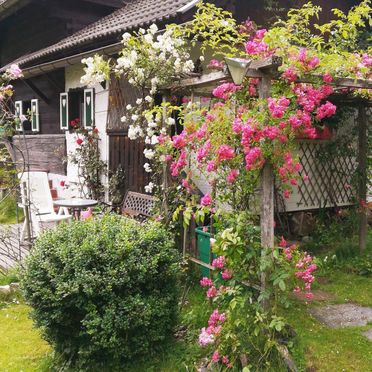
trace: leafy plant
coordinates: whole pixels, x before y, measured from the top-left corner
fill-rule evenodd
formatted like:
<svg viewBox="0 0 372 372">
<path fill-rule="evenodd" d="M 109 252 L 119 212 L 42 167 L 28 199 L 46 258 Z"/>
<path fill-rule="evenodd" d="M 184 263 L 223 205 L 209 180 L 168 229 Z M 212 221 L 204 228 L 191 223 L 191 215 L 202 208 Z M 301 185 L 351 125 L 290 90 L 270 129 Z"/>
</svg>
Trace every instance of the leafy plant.
<svg viewBox="0 0 372 372">
<path fill-rule="evenodd" d="M 46 339 L 60 356 L 65 367 L 69 366 L 75 370 L 94 370 L 121 367 L 128 361 L 143 357 L 150 358 L 162 344 L 170 333 L 177 317 L 178 278 L 178 256 L 171 236 L 159 223 L 151 222 L 140 224 L 130 219 L 111 215 L 98 219 L 66 225 L 61 225 L 55 230 L 46 232 L 36 241 L 21 278 L 22 286 L 26 300 L 32 307 L 32 317 Z"/>
<path fill-rule="evenodd" d="M 71 163 L 77 165 L 81 192 L 83 194 L 87 194 L 86 196 L 94 199 L 101 200 L 104 192 L 104 186 L 102 182 L 102 177 L 106 174 L 107 168 L 107 163 L 101 159 L 100 153 L 99 142 L 100 141 L 98 129 L 94 128 L 92 131 L 88 131 L 80 125 L 80 120 L 77 118 L 71 122 L 72 129 L 77 136 L 76 142 L 77 146 L 75 151 L 67 156 Z"/>
</svg>

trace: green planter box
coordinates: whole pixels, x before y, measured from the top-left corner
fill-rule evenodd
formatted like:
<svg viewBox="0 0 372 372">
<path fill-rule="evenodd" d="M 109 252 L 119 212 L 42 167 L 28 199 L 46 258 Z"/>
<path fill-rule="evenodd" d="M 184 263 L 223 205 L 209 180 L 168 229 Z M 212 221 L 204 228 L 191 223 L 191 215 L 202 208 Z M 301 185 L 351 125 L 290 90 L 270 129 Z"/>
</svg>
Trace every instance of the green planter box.
<svg viewBox="0 0 372 372">
<path fill-rule="evenodd" d="M 203 227 L 197 227 L 196 230 L 197 241 L 198 259 L 203 262 L 207 264 L 211 264 L 210 259 L 210 249 L 211 251 L 210 242 L 210 233 L 208 232 L 203 231 Z M 204 277 L 209 277 L 210 275 L 210 271 L 207 267 L 201 266 L 201 276 Z M 215 258 L 215 256 L 213 253 L 213 258 Z"/>
</svg>

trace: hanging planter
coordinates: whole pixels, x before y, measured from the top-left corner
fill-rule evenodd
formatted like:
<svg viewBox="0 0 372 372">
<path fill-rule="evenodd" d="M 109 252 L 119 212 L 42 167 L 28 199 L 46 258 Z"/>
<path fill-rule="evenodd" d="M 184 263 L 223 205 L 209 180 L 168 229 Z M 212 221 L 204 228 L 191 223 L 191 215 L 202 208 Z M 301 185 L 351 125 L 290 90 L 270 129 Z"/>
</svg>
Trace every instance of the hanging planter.
<svg viewBox="0 0 372 372">
<path fill-rule="evenodd" d="M 324 127 L 316 128 L 316 137 L 312 138 L 312 139 L 317 140 L 331 140 L 333 136 L 333 133 L 332 129 L 325 125 Z M 296 133 L 295 136 L 296 139 L 306 140 L 310 139 L 310 138 L 303 133 L 304 132 L 299 132 L 301 133 Z"/>
<path fill-rule="evenodd" d="M 332 131 L 328 126 L 324 126 L 323 128 L 316 129 L 317 136 L 316 139 L 321 140 L 328 140 L 332 139 Z"/>
</svg>

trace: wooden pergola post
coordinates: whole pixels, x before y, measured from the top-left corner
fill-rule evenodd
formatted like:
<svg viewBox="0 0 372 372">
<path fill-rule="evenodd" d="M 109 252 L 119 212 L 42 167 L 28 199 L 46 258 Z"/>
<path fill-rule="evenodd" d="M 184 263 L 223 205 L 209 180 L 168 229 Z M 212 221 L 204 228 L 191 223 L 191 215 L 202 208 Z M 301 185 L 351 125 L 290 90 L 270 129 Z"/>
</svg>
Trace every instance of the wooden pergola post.
<svg viewBox="0 0 372 372">
<path fill-rule="evenodd" d="M 268 249 L 274 248 L 274 178 L 272 164 L 266 163 L 263 168 L 261 178 L 261 214 L 260 218 L 261 234 L 262 255 L 265 255 Z M 262 99 L 266 99 L 270 96 L 271 82 L 271 76 L 267 75 L 261 78 L 259 89 L 259 97 Z M 261 290 L 262 294 L 266 290 L 267 284 L 267 273 L 263 272 L 261 275 Z M 264 298 L 263 305 L 265 310 L 269 310 L 269 300 Z"/>
<path fill-rule="evenodd" d="M 358 108 L 358 177 L 358 198 L 361 204 L 360 206 L 359 219 L 359 245 L 360 253 L 364 253 L 366 249 L 367 235 L 367 216 L 366 209 L 364 206 L 364 202 L 366 202 L 367 194 L 367 145 L 368 147 L 367 138 L 367 122 L 366 107 L 361 104 Z"/>
</svg>

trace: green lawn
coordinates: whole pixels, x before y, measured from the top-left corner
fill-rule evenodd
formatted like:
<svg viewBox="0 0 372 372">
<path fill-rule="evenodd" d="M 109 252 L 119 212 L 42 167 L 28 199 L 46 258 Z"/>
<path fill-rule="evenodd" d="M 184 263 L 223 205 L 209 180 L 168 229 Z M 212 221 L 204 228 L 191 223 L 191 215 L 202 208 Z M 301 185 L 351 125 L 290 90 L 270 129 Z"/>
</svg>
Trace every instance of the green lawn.
<svg viewBox="0 0 372 372">
<path fill-rule="evenodd" d="M 12 196 L 8 196 L 0 202 L 0 224 L 14 224 L 18 222 L 21 222 L 23 221 L 23 210 L 20 208 L 16 209 L 16 202 L 15 200 Z M 18 211 L 18 221 L 17 220 L 17 209 Z"/>
<path fill-rule="evenodd" d="M 337 329 L 331 329 L 323 326 L 308 314 L 308 304 L 295 302 L 291 308 L 285 310 L 285 315 L 297 333 L 292 351 L 295 360 L 301 371 L 335 372 L 344 371 L 372 372 L 372 343 L 360 334 L 371 326 Z M 50 370 L 52 350 L 41 338 L 38 332 L 32 327 L 32 323 L 28 316 L 29 308 L 23 304 L 4 304 L 0 306 L 0 328 L 1 342 L 5 347 L 0 348 L 0 371 L 46 371 Z M 197 285 L 190 293 L 181 315 L 179 332 L 180 336 L 170 340 L 163 352 L 158 353 L 156 358 L 137 363 L 124 370 L 130 372 L 144 371 L 149 372 L 160 371 L 164 372 L 185 371 L 192 371 L 195 362 L 204 357 L 204 350 L 199 347 L 197 341 L 199 329 L 206 324 L 210 311 L 205 308 L 203 292 Z M 311 306 L 318 306 L 328 303 L 339 303 L 352 302 L 372 307 L 372 279 L 345 272 L 339 270 L 327 272 L 325 284 L 321 284 L 318 288 L 336 295 L 331 301 L 311 304 Z M 5 284 L 13 280 L 3 278 L 0 283 Z"/>
<path fill-rule="evenodd" d="M 297 363 L 301 370 L 330 372 L 349 371 L 368 372 L 372 371 L 372 342 L 362 336 L 362 332 L 372 327 L 372 324 L 365 327 L 354 327 L 338 329 L 331 329 L 322 325 L 315 319 L 308 314 L 308 305 L 300 303 L 296 303 L 290 309 L 285 311 L 290 323 L 295 329 L 297 333 L 293 353 Z M 320 306 L 329 303 L 340 303 L 351 302 L 367 306 L 372 306 L 372 279 L 367 277 L 363 277 L 338 271 L 333 271 L 326 278 L 330 281 L 318 287 L 333 294 L 337 297 L 330 301 L 312 304 L 311 306 Z"/>
<path fill-rule="evenodd" d="M 49 345 L 41 339 L 40 334 L 32 326 L 32 321 L 28 318 L 29 308 L 23 304 L 13 304 L 0 307 L 0 333 L 1 337 L 0 364 L 2 372 L 15 372 L 47 371 L 50 358 L 48 357 L 51 353 L 51 349 Z"/>
</svg>

